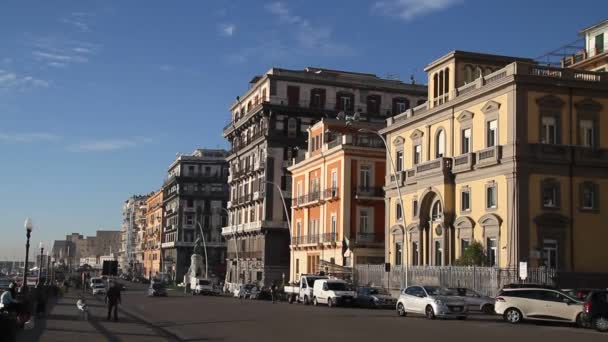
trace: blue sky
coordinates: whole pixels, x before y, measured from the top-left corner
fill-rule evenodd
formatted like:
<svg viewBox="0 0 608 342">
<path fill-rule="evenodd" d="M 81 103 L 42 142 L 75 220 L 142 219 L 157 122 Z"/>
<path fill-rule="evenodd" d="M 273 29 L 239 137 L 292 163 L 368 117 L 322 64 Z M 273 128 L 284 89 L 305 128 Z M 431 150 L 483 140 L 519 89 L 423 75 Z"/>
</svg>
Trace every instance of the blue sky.
<svg viewBox="0 0 608 342">
<path fill-rule="evenodd" d="M 151 192 L 160 186 L 166 168 L 178 152 L 189 152 L 198 147 L 226 147 L 220 131 L 229 117 L 227 107 L 235 97 L 246 89 L 251 77 L 274 66 L 297 68 L 312 66 L 396 75 L 407 81 L 412 74 L 424 84 L 423 67 L 434 59 L 454 49 L 535 57 L 576 39 L 578 30 L 604 19 L 608 9 L 608 2 L 580 1 L 387 0 L 383 1 L 343 0 L 330 1 L 302 0 L 277 2 L 269 1 L 34 1 L 4 0 L 0 11 L 0 258 L 22 256 L 24 239 L 23 220 L 30 215 L 34 221 L 33 244 L 61 238 L 68 232 L 94 233 L 96 229 L 116 229 L 120 228 L 122 203 L 130 194 Z"/>
</svg>

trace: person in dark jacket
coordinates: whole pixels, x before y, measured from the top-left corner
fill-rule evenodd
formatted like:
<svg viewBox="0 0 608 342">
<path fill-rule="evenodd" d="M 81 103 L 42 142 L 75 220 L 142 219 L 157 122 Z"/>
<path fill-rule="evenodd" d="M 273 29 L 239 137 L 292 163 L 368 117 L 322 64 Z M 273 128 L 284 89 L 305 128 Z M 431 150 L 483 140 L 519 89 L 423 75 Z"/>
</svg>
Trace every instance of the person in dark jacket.
<svg viewBox="0 0 608 342">
<path fill-rule="evenodd" d="M 114 312 L 114 321 L 118 321 L 117 313 L 118 305 L 121 304 L 121 293 L 120 289 L 116 284 L 112 284 L 112 285 L 107 292 L 105 299 L 105 301 L 108 306 L 108 310 L 107 319 L 109 320 L 111 319 L 111 315 L 112 309 Z"/>
</svg>

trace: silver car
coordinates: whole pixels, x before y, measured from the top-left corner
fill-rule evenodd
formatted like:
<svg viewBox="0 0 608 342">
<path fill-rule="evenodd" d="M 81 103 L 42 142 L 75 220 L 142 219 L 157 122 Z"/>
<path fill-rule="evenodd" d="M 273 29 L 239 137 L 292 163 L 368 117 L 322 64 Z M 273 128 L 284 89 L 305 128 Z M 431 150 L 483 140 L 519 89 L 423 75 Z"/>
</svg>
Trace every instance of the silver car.
<svg viewBox="0 0 608 342">
<path fill-rule="evenodd" d="M 402 291 L 397 303 L 396 307 L 398 315 L 403 317 L 410 313 L 424 314 L 429 319 L 453 317 L 460 319 L 466 319 L 468 310 L 467 305 L 461 297 L 455 296 L 453 292 L 445 288 L 437 286 L 410 286 Z"/>
<path fill-rule="evenodd" d="M 491 297 L 482 295 L 473 290 L 466 288 L 449 288 L 449 290 L 453 292 L 457 295 L 463 298 L 469 310 L 481 311 L 486 314 L 494 314 L 495 299 Z"/>
</svg>

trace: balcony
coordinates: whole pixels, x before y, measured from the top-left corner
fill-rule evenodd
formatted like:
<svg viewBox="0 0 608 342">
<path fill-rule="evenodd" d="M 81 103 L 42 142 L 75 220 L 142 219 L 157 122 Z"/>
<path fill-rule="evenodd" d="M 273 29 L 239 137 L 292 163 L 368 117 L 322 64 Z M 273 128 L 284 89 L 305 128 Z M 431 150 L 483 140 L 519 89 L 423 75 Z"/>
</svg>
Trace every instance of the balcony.
<svg viewBox="0 0 608 342">
<path fill-rule="evenodd" d="M 574 160 L 576 165 L 585 166 L 597 166 L 608 167 L 608 149 L 595 149 L 593 148 L 576 146 L 574 149 Z"/>
<path fill-rule="evenodd" d="M 529 153 L 528 158 L 535 160 L 540 160 L 548 162 L 564 163 L 568 163 L 572 162 L 572 158 L 571 154 L 570 147 L 565 145 L 549 144 L 529 144 L 528 153 Z"/>
<path fill-rule="evenodd" d="M 405 177 L 404 178 L 404 184 L 409 185 L 416 183 L 416 167 L 403 171 Z"/>
<path fill-rule="evenodd" d="M 415 168 L 415 173 L 414 177 L 417 179 L 425 177 L 440 175 L 446 175 L 450 173 L 452 160 L 451 158 L 440 157 L 436 159 L 418 164 Z M 407 179 L 411 178 L 408 172 Z"/>
<path fill-rule="evenodd" d="M 355 198 L 363 200 L 367 199 L 378 200 L 384 200 L 384 191 L 382 187 L 360 186 L 355 189 Z"/>
<path fill-rule="evenodd" d="M 317 204 L 321 201 L 322 197 L 322 192 L 320 191 L 316 191 L 306 194 L 302 195 L 296 198 L 295 202 L 292 207 L 305 207 L 312 206 Z"/>
<path fill-rule="evenodd" d="M 501 158 L 502 146 L 498 145 L 496 146 L 489 147 L 476 152 L 476 168 L 480 168 L 495 165 L 499 163 Z"/>
<path fill-rule="evenodd" d="M 391 188 L 397 186 L 402 186 L 405 182 L 406 176 L 406 172 L 404 171 L 397 171 L 397 173 L 395 174 L 391 174 L 387 177 L 386 178 L 386 187 Z"/>
<path fill-rule="evenodd" d="M 355 242 L 358 244 L 380 244 L 384 242 L 384 235 L 382 234 L 377 234 L 373 232 L 359 232 L 356 234 L 356 238 Z"/>
<path fill-rule="evenodd" d="M 332 187 L 325 190 L 323 196 L 324 200 L 329 201 L 331 201 L 339 198 L 339 188 L 337 187 Z"/>
<path fill-rule="evenodd" d="M 459 173 L 473 170 L 473 167 L 475 163 L 475 153 L 467 153 L 460 155 L 453 158 L 452 173 L 456 174 Z"/>
</svg>

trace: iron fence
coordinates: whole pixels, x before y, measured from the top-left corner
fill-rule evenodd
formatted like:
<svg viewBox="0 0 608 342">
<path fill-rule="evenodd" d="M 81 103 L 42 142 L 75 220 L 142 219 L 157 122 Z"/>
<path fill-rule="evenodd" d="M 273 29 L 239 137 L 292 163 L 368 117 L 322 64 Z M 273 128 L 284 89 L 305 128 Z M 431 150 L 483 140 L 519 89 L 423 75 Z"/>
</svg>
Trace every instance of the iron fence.
<svg viewBox="0 0 608 342">
<path fill-rule="evenodd" d="M 519 270 L 514 268 L 476 267 L 443 266 L 410 266 L 407 270 L 407 285 L 434 285 L 448 287 L 467 287 L 487 296 L 495 296 L 499 290 L 508 284 L 517 283 L 531 283 L 555 286 L 556 272 L 552 269 L 542 268 L 528 269 L 527 277 L 524 281 L 519 278 Z M 393 266 L 390 271 L 386 273 L 384 265 L 356 265 L 353 270 L 353 278 L 356 286 L 374 286 L 381 287 L 391 290 L 398 290 L 406 286 L 405 267 L 401 266 Z"/>
</svg>

